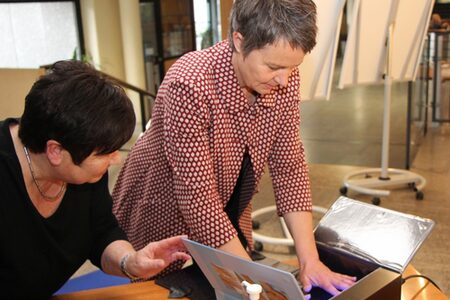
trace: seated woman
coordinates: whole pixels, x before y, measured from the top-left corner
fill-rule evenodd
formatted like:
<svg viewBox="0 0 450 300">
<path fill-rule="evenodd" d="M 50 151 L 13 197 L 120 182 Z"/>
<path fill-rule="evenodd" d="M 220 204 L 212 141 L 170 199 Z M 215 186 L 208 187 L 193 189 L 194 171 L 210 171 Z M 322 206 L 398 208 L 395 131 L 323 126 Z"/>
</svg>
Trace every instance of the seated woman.
<svg viewBox="0 0 450 300">
<path fill-rule="evenodd" d="M 46 299 L 59 289 L 88 258 L 105 272 L 113 275 L 145 278 L 153 276 L 175 261 L 189 259 L 182 244 L 180 236 L 148 244 L 139 251 L 134 250 L 111 212 L 112 201 L 109 193 L 107 171 L 109 166 L 121 162 L 118 150 L 132 135 L 135 125 L 135 117 L 132 104 L 122 88 L 85 63 L 73 61 L 63 61 L 55 63 L 49 73 L 43 76 L 34 84 L 26 98 L 24 113 L 20 119 L 11 118 L 0 122 L 0 213 L 0 285 L 2 296 L 6 299 Z"/>
</svg>

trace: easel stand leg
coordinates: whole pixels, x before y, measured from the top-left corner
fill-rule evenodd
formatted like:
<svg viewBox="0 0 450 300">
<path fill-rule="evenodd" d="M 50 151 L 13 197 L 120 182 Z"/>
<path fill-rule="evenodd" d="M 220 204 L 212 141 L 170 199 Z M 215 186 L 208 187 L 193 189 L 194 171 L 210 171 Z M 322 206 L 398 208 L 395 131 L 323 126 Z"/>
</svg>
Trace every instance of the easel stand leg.
<svg viewBox="0 0 450 300">
<path fill-rule="evenodd" d="M 388 168 L 389 156 L 390 129 L 391 97 L 392 78 L 390 68 L 391 64 L 390 61 L 391 55 L 390 51 L 392 47 L 391 42 L 391 38 L 394 24 L 392 23 L 389 28 L 386 46 L 386 71 L 384 79 L 384 103 L 383 126 L 381 168 L 366 169 L 348 174 L 344 179 L 344 185 L 340 190 L 341 194 L 346 195 L 349 189 L 359 193 L 373 196 L 372 203 L 376 205 L 380 205 L 380 197 L 389 195 L 390 191 L 383 188 L 396 187 L 403 185 L 413 188 L 416 193 L 416 200 L 423 200 L 423 192 L 421 191 L 426 184 L 425 178 L 417 174 L 407 170 L 394 169 Z"/>
</svg>

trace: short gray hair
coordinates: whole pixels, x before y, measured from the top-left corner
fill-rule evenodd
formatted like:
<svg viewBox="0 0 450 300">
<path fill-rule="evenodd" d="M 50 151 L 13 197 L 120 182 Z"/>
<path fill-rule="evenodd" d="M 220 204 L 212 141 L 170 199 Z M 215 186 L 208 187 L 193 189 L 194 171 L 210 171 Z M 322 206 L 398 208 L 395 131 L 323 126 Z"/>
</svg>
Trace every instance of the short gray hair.
<svg viewBox="0 0 450 300">
<path fill-rule="evenodd" d="M 286 40 L 294 49 L 301 48 L 305 54 L 310 52 L 314 47 L 316 43 L 317 26 L 316 25 L 316 6 L 312 0 L 235 0 L 231 11 L 228 37 L 233 51 L 236 51 L 232 36 L 234 32 L 239 32 L 243 37 L 242 51 L 244 56 L 247 56 L 251 51 L 263 48 L 264 46 L 273 44 L 282 39 Z"/>
</svg>

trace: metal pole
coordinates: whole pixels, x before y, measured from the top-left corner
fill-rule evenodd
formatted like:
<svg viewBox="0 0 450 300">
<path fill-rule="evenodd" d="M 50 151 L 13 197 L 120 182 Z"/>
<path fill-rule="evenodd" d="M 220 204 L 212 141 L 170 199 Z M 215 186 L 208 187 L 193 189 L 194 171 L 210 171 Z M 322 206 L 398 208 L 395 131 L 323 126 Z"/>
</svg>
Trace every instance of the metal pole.
<svg viewBox="0 0 450 300">
<path fill-rule="evenodd" d="M 389 180 L 388 168 L 389 158 L 390 129 L 391 107 L 391 89 L 392 85 L 391 68 L 391 41 L 393 30 L 393 22 L 389 26 L 388 31 L 386 49 L 386 69 L 384 81 L 384 103 L 383 126 L 382 146 L 381 167 L 381 171 L 380 180 Z"/>
</svg>

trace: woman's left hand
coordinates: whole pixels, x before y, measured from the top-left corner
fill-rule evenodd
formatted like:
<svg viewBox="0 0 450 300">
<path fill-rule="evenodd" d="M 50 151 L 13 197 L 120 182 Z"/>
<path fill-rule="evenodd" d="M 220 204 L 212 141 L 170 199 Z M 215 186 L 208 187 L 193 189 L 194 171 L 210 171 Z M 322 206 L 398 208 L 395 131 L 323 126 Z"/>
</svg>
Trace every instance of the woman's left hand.
<svg viewBox="0 0 450 300">
<path fill-rule="evenodd" d="M 320 287 L 332 295 L 337 295 L 342 291 L 352 286 L 356 282 L 356 277 L 341 274 L 333 272 L 319 260 L 315 259 L 306 262 L 302 265 L 300 270 L 299 279 L 303 287 L 303 290 L 308 293 L 310 292 L 313 286 Z"/>
</svg>

